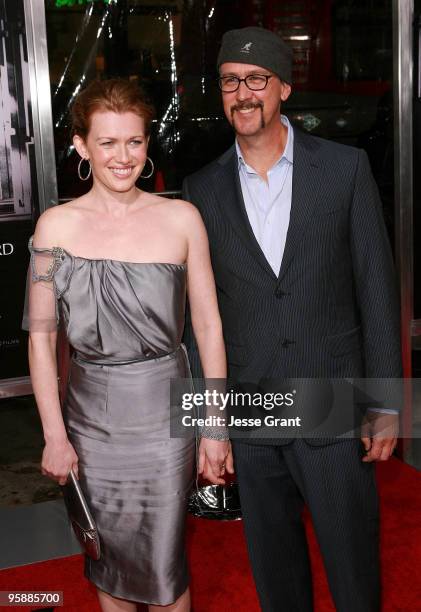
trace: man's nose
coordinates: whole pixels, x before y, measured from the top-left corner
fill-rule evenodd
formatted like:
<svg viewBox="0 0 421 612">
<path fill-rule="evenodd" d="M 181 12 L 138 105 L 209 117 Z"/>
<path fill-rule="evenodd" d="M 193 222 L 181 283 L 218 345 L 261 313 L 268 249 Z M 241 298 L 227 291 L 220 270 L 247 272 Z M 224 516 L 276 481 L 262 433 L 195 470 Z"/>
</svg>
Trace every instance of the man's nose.
<svg viewBox="0 0 421 612">
<path fill-rule="evenodd" d="M 242 101 L 247 99 L 251 97 L 252 96 L 252 92 L 247 86 L 245 82 L 246 81 L 241 81 L 237 90 L 236 95 L 237 99 Z"/>
</svg>

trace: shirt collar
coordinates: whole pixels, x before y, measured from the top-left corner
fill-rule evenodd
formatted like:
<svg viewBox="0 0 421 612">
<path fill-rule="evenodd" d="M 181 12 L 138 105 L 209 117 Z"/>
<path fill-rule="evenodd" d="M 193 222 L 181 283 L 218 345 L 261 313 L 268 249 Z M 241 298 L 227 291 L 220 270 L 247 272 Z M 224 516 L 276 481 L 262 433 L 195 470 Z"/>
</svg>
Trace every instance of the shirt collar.
<svg viewBox="0 0 421 612">
<path fill-rule="evenodd" d="M 285 159 L 291 164 L 293 164 L 293 141 L 294 137 L 292 125 L 290 123 L 288 119 L 285 115 L 281 115 L 281 122 L 286 126 L 288 131 L 286 144 L 283 152 L 280 158 L 273 164 L 272 168 L 281 163 L 282 160 Z M 256 173 L 252 167 L 248 166 L 243 157 L 241 149 L 236 138 L 235 143 L 236 151 L 238 159 L 239 167 L 244 166 L 248 172 Z"/>
</svg>

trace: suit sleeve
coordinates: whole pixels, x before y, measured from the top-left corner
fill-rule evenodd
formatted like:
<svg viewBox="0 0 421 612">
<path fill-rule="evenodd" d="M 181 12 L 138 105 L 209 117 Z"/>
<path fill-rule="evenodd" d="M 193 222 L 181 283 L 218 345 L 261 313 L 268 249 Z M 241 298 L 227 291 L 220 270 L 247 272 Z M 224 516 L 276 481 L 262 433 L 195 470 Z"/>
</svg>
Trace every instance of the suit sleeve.
<svg viewBox="0 0 421 612">
<path fill-rule="evenodd" d="M 371 172 L 366 152 L 359 150 L 354 190 L 350 213 L 350 239 L 354 279 L 362 329 L 363 345 L 366 378 L 402 378 L 402 371 L 400 333 L 400 315 L 396 276 L 389 242 L 383 217 L 381 202 L 377 187 Z"/>
<path fill-rule="evenodd" d="M 203 374 L 197 345 L 193 330 L 189 303 L 187 302 L 186 310 L 185 325 L 183 336 L 183 343 L 185 344 L 188 354 L 193 378 L 203 378 Z M 182 193 L 182 198 L 194 204 L 191 198 L 190 191 L 187 178 L 183 180 Z"/>
</svg>

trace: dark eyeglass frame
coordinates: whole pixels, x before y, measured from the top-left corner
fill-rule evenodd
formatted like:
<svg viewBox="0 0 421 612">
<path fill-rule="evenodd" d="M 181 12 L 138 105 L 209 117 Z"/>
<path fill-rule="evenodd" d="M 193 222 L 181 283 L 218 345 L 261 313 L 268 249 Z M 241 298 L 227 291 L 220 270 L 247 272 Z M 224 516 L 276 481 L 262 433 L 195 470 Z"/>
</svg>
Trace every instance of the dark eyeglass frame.
<svg viewBox="0 0 421 612">
<path fill-rule="evenodd" d="M 244 82 L 247 88 L 252 91 L 261 91 L 266 88 L 270 78 L 271 78 L 275 75 L 267 75 L 256 73 L 245 76 L 245 78 L 240 78 L 234 75 L 227 75 L 223 77 L 220 77 L 217 79 L 219 88 L 223 93 L 234 93 L 239 89 L 241 82 Z M 262 87 L 250 87 L 247 81 L 251 78 L 256 76 L 265 78 L 266 80 Z M 237 81 L 237 86 L 233 89 L 228 89 L 230 90 L 223 89 L 223 80 L 227 78 L 233 79 Z"/>
</svg>

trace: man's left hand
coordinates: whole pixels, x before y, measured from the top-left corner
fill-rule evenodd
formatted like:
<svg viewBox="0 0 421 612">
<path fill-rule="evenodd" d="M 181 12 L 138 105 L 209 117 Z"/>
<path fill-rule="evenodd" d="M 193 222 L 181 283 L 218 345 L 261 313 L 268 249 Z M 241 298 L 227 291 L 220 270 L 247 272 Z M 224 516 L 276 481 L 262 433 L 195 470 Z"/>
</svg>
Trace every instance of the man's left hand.
<svg viewBox="0 0 421 612">
<path fill-rule="evenodd" d="M 364 446 L 366 453 L 362 460 L 363 462 L 384 461 L 388 460 L 396 447 L 399 428 L 399 415 L 372 411 L 368 411 L 364 419 L 362 426 L 362 433 L 361 440 Z"/>
</svg>

